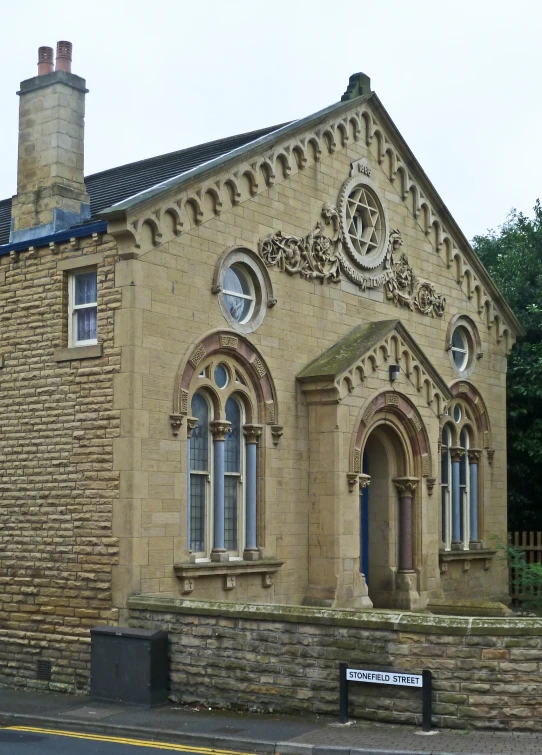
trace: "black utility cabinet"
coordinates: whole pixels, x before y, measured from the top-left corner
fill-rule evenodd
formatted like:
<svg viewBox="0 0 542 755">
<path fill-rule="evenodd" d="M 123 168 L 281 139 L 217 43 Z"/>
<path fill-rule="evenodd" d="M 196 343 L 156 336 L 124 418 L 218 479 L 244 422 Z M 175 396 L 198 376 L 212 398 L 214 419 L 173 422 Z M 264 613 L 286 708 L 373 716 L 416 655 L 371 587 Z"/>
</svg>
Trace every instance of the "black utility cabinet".
<svg viewBox="0 0 542 755">
<path fill-rule="evenodd" d="M 150 707 L 167 702 L 169 669 L 168 664 L 168 632 L 106 626 L 98 626 L 91 629 L 91 698 L 95 700 L 128 703 Z"/>
</svg>

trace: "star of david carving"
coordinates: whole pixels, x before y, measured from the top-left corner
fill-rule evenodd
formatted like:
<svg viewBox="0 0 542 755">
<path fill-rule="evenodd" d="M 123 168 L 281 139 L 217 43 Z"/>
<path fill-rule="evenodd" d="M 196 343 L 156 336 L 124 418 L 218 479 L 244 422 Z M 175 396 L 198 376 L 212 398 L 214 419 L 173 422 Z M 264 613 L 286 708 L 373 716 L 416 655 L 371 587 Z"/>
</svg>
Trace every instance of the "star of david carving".
<svg viewBox="0 0 542 755">
<path fill-rule="evenodd" d="M 374 198 L 363 186 L 356 186 L 348 196 L 346 210 L 347 232 L 354 249 L 361 255 L 366 256 L 379 247 L 381 235 L 381 222 L 380 213 Z"/>
</svg>

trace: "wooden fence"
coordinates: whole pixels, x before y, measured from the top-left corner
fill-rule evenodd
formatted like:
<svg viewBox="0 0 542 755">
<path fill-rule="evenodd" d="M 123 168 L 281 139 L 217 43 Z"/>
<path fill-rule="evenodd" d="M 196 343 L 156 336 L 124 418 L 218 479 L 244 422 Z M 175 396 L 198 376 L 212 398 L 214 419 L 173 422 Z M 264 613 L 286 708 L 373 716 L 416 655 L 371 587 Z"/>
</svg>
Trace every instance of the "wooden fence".
<svg viewBox="0 0 542 755">
<path fill-rule="evenodd" d="M 526 563 L 531 564 L 538 563 L 542 563 L 542 532 L 511 532 L 509 535 L 509 543 L 523 552 Z M 515 584 L 516 574 L 514 569 L 510 569 L 510 593 L 513 603 L 517 605 L 523 601 L 531 599 L 535 595 L 540 591 L 533 587 L 521 590 L 519 586 Z"/>
</svg>

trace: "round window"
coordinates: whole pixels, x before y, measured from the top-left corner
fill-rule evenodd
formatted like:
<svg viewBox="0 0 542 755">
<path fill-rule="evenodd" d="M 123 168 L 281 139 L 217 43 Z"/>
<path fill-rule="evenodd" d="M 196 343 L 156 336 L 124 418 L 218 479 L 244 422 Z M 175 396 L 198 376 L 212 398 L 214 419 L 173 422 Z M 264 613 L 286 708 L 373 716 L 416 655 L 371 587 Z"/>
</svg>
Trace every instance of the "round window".
<svg viewBox="0 0 542 755">
<path fill-rule="evenodd" d="M 462 327 L 457 327 L 452 334 L 452 339 L 451 348 L 454 365 L 459 372 L 465 371 L 469 361 L 469 338 L 466 329 Z"/>
<path fill-rule="evenodd" d="M 227 269 L 224 276 L 223 287 L 224 302 L 231 317 L 236 323 L 244 323 L 249 320 L 253 311 L 255 303 L 255 294 L 254 285 L 249 272 L 244 268 L 242 264 L 236 263 Z"/>
<path fill-rule="evenodd" d="M 252 332 L 257 329 L 262 322 L 268 309 L 275 305 L 270 278 L 263 262 L 250 250 L 242 248 L 235 248 L 224 253 L 217 262 L 212 287 L 213 293 L 218 294 L 218 302 L 223 316 L 232 327 L 239 332 L 246 333 Z"/>
<path fill-rule="evenodd" d="M 229 381 L 229 374 L 227 368 L 222 364 L 218 364 L 214 370 L 214 380 L 217 386 L 221 389 L 225 388 Z"/>
<path fill-rule="evenodd" d="M 461 407 L 457 404 L 454 408 L 453 412 L 453 416 L 456 423 L 460 422 L 462 418 L 462 414 Z"/>
</svg>

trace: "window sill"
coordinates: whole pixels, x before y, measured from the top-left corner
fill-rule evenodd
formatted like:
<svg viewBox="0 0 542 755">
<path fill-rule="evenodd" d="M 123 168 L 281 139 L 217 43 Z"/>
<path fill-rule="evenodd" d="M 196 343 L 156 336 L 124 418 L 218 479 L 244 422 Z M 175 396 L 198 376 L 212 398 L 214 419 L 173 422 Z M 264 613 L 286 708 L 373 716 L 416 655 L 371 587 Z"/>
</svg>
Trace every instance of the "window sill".
<svg viewBox="0 0 542 755">
<path fill-rule="evenodd" d="M 492 560 L 498 551 L 494 549 L 485 549 L 481 549 L 461 550 L 439 551 L 439 559 L 440 571 L 443 573 L 447 572 L 449 562 L 455 561 L 459 561 L 463 562 L 463 571 L 467 571 L 470 569 L 471 561 L 480 560 L 484 560 L 484 570 L 490 569 Z"/>
<path fill-rule="evenodd" d="M 182 580 L 182 593 L 191 593 L 195 587 L 196 578 L 221 576 L 225 577 L 224 589 L 231 590 L 236 587 L 236 577 L 245 574 L 262 574 L 263 587 L 271 587 L 273 583 L 273 576 L 285 562 L 272 559 L 264 559 L 256 561 L 203 562 L 175 564 L 174 569 L 176 576 Z"/>
<path fill-rule="evenodd" d="M 103 347 L 101 343 L 99 343 L 94 345 L 75 347 L 64 348 L 55 350 L 53 354 L 53 360 L 57 362 L 94 358 L 98 358 L 102 356 Z"/>
</svg>

